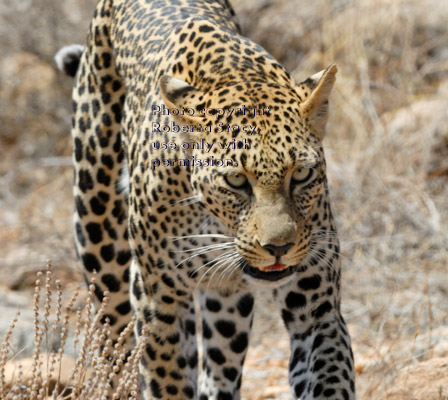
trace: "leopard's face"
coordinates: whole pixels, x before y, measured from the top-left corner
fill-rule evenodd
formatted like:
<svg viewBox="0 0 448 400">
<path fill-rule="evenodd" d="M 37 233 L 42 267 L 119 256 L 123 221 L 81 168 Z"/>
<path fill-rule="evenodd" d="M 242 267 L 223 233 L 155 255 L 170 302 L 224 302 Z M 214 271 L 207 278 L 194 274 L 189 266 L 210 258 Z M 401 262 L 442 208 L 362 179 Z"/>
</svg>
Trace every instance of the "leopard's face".
<svg viewBox="0 0 448 400">
<path fill-rule="evenodd" d="M 205 208 L 226 226 L 233 237 L 239 259 L 238 265 L 249 275 L 256 279 L 271 281 L 279 281 L 293 273 L 310 250 L 313 229 L 317 229 L 325 209 L 326 184 L 325 163 L 321 143 L 321 133 L 306 107 L 306 96 L 296 88 L 284 88 L 260 84 L 255 89 L 252 85 L 248 88 L 241 84 L 237 90 L 227 92 L 227 102 L 216 96 L 195 93 L 189 100 L 197 99 L 196 106 L 209 109 L 230 107 L 239 110 L 250 101 L 250 106 L 270 112 L 252 118 L 242 115 L 223 116 L 207 115 L 202 117 L 201 125 L 211 127 L 211 133 L 197 133 L 196 139 L 208 142 L 207 152 L 201 149 L 192 150 L 191 156 L 198 160 L 208 159 L 209 165 L 196 164 L 192 171 L 190 180 L 195 193 Z M 220 127 L 219 122 L 240 127 L 251 125 L 252 129 L 230 132 Z M 193 89 L 184 89 L 184 94 L 192 95 Z M 164 99 L 169 104 L 173 97 Z M 323 115 L 324 107 L 317 111 Z"/>
<path fill-rule="evenodd" d="M 260 134 L 251 140 L 251 149 L 236 149 L 231 152 L 219 151 L 214 158 L 236 160 L 238 165 L 215 167 L 195 167 L 191 177 L 192 185 L 205 208 L 227 226 L 235 240 L 236 249 L 244 262 L 246 272 L 259 279 L 276 280 L 289 275 L 300 262 L 310 249 L 311 235 L 317 210 L 316 203 L 325 193 L 325 165 L 322 152 L 317 144 L 306 143 L 302 135 L 297 135 L 293 143 L 288 143 L 284 138 L 273 140 L 276 136 L 272 130 Z"/>
</svg>

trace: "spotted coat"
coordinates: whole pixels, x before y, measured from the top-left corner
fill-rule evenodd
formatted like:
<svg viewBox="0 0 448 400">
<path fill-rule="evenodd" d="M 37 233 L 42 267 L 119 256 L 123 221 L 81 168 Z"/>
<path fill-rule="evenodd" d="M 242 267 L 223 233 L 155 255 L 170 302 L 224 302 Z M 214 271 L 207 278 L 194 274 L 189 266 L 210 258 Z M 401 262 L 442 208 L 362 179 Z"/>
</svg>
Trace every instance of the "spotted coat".
<svg viewBox="0 0 448 400">
<path fill-rule="evenodd" d="M 272 295 L 291 338 L 290 383 L 294 399 L 355 399 L 353 361 L 349 335 L 340 310 L 340 274 L 339 245 L 330 207 L 322 145 L 327 117 L 328 99 L 338 69 L 333 65 L 297 85 L 287 71 L 261 47 L 240 34 L 232 9 L 226 0 L 125 0 L 99 0 L 84 49 L 80 46 L 63 59 L 68 72 L 76 75 L 73 96 L 73 126 L 75 177 L 75 227 L 77 250 L 87 277 L 97 275 L 96 296 L 101 301 L 105 289 L 112 294 L 106 314 L 116 338 L 128 322 L 132 311 L 137 319 L 136 336 L 146 328 L 150 335 L 141 364 L 142 389 L 145 399 L 180 399 L 239 400 L 242 373 L 253 317 L 255 290 L 262 288 L 261 305 Z M 203 351 L 202 373 L 198 383 L 197 324 L 200 320 Z M 193 299 L 198 296 L 199 315 Z M 186 126 L 186 132 L 175 131 Z"/>
</svg>

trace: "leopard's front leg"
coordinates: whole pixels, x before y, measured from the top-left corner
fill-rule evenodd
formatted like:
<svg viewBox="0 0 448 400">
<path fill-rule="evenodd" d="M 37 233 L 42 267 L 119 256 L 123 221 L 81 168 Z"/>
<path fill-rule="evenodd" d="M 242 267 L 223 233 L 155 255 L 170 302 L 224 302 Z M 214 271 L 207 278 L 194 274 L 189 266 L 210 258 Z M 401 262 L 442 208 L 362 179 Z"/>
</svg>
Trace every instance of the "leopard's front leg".
<svg viewBox="0 0 448 400">
<path fill-rule="evenodd" d="M 291 355 L 289 367 L 289 379 L 294 399 L 301 400 L 322 399 L 345 400 L 355 400 L 354 372 L 353 357 L 349 334 L 344 320 L 340 313 L 339 284 L 338 273 L 332 268 L 326 270 L 322 268 L 298 276 L 294 281 L 283 287 L 274 291 L 274 296 L 281 309 L 282 317 L 290 336 L 291 348 Z"/>
<path fill-rule="evenodd" d="M 254 297 L 249 291 L 239 291 L 235 293 L 231 293 L 221 290 L 209 290 L 200 293 L 200 297 L 202 320 L 203 368 L 200 387 L 200 400 L 239 400 L 243 364 L 248 348 L 250 332 L 253 319 Z"/>
<path fill-rule="evenodd" d="M 137 320 L 137 336 L 141 336 L 146 331 L 147 339 L 146 350 L 141 361 L 140 370 L 142 377 L 142 390 L 145 400 L 162 399 L 183 400 L 197 398 L 197 365 L 198 361 L 195 325 L 194 305 L 191 293 L 174 287 L 179 284 L 166 274 L 155 271 L 150 273 L 139 266 L 137 260 L 134 260 L 131 267 L 131 301 Z"/>
</svg>

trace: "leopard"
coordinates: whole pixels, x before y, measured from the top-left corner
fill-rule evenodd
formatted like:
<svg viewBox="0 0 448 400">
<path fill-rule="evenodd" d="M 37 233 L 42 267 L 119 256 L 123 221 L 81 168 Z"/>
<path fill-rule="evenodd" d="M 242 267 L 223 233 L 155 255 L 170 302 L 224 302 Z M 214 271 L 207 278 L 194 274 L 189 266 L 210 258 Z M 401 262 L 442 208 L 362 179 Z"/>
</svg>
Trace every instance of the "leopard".
<svg viewBox="0 0 448 400">
<path fill-rule="evenodd" d="M 330 202 L 323 145 L 329 112 L 329 101 L 338 68 L 333 64 L 299 83 L 268 51 L 243 35 L 229 0 L 98 0 L 85 45 L 65 46 L 56 57 L 59 67 L 74 78 L 72 126 L 74 174 L 74 233 L 77 253 L 87 281 L 95 277 L 95 297 L 99 304 L 106 294 L 110 297 L 104 316 L 116 340 L 133 317 L 135 322 L 135 339 L 147 338 L 140 364 L 141 394 L 146 399 L 240 400 L 243 370 L 256 308 L 274 304 L 290 337 L 289 383 L 293 399 L 355 399 L 354 363 L 350 336 L 341 311 L 341 274 L 340 245 Z"/>
</svg>

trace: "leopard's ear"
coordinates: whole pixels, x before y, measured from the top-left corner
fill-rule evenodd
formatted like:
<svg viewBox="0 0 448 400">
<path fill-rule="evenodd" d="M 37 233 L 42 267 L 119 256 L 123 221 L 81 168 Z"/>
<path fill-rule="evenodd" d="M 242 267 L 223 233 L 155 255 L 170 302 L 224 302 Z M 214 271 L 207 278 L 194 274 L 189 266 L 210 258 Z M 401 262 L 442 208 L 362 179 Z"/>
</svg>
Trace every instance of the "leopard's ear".
<svg viewBox="0 0 448 400">
<path fill-rule="evenodd" d="M 203 115 L 196 109 L 196 105 L 200 103 L 204 96 L 202 92 L 194 87 L 183 81 L 168 75 L 162 75 L 159 81 L 159 85 L 162 97 L 166 107 L 170 110 L 170 114 L 179 124 L 192 125 L 200 123 L 203 119 Z"/>
<path fill-rule="evenodd" d="M 315 134 L 322 140 L 325 135 L 325 130 L 328 117 L 329 101 L 330 94 L 336 79 L 337 68 L 335 64 L 333 64 L 321 71 L 315 74 L 300 84 L 296 89 L 299 94 L 303 99 L 303 101 L 300 106 L 304 119 Z"/>
</svg>

